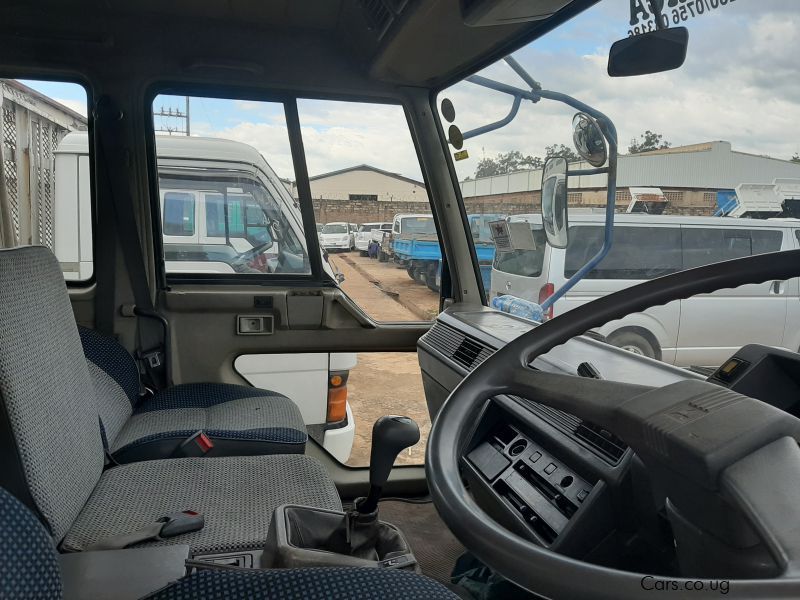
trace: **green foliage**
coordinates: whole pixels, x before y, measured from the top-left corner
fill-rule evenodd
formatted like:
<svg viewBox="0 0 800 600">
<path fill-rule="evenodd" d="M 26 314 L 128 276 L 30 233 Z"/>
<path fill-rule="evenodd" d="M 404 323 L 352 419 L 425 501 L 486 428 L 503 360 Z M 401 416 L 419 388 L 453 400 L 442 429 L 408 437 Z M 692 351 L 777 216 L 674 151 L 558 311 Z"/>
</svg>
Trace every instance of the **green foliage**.
<svg viewBox="0 0 800 600">
<path fill-rule="evenodd" d="M 632 139 L 628 151 L 631 154 L 636 154 L 656 150 L 671 148 L 671 143 L 663 139 L 663 135 L 647 130 L 637 140 L 636 138 Z"/>
</svg>

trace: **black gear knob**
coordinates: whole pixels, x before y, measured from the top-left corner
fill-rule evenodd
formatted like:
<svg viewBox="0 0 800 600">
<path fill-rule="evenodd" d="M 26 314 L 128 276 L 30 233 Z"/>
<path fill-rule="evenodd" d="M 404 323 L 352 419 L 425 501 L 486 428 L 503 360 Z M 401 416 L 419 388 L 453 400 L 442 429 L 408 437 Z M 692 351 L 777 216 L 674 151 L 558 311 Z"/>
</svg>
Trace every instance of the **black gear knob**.
<svg viewBox="0 0 800 600">
<path fill-rule="evenodd" d="M 417 443 L 420 438 L 419 426 L 410 417 L 389 415 L 381 417 L 375 422 L 372 432 L 372 442 L 370 460 L 370 481 L 371 487 L 369 495 L 364 501 L 358 504 L 358 512 L 367 513 L 372 512 L 377 508 L 377 504 L 381 494 L 381 490 L 387 481 L 395 460 L 401 451 Z"/>
<path fill-rule="evenodd" d="M 421 437 L 418 425 L 410 417 L 389 415 L 381 417 L 374 423 L 372 431 L 372 442 L 370 460 L 370 485 L 378 487 L 383 487 L 387 480 L 395 460 L 401 451 L 417 443 Z"/>
</svg>

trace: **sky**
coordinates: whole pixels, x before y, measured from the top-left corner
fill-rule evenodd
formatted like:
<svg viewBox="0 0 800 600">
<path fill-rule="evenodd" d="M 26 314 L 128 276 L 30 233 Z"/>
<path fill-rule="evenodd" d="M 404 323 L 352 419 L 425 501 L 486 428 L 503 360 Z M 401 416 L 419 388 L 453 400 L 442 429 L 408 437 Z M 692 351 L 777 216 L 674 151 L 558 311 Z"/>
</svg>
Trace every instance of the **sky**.
<svg viewBox="0 0 800 600">
<path fill-rule="evenodd" d="M 787 159 L 800 151 L 800 76 L 797 58 L 800 54 L 800 3 L 796 0 L 734 0 L 683 23 L 691 33 L 686 64 L 676 71 L 644 77 L 613 79 L 606 74 L 607 53 L 612 42 L 629 35 L 630 0 L 604 0 L 597 5 L 513 55 L 544 88 L 566 92 L 606 113 L 617 125 L 621 149 L 624 153 L 631 140 L 650 128 L 675 146 L 715 140 L 729 140 L 735 150 Z M 417 179 L 422 177 L 402 108 L 395 106 L 304 100 L 298 106 L 310 175 L 315 175 L 364 163 Z M 256 147 L 281 177 L 294 179 L 282 107 L 275 103 L 195 98 L 191 100 L 191 134 L 234 139 Z M 542 157 L 545 146 L 555 143 L 571 144 L 571 109 L 543 100 L 536 104 L 524 103 L 516 119 L 506 128 L 468 140 L 465 145 L 471 158 L 455 163 L 460 178 L 474 175 L 479 158 L 513 150 Z M 510 108 L 511 98 L 464 81 L 441 93 L 439 98 L 451 97 L 456 109 L 455 124 L 464 131 L 503 118 Z M 77 84 L 24 82 L 81 113 L 86 114 L 86 95 Z M 519 86 L 521 80 L 501 61 L 480 74 Z M 154 109 L 184 108 L 183 98 L 157 97 Z M 179 125 L 177 121 L 156 116 L 156 128 Z"/>
</svg>

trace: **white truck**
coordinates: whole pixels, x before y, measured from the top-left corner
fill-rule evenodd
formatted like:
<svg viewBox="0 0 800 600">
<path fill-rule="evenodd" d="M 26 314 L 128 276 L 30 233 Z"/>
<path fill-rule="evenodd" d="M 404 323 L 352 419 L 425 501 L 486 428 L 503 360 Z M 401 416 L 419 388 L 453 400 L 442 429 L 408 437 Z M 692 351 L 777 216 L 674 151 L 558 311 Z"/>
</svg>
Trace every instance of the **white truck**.
<svg viewBox="0 0 800 600">
<path fill-rule="evenodd" d="M 167 273 L 303 272 L 306 245 L 299 208 L 261 154 L 254 147 L 234 141 L 207 138 L 158 136 L 157 151 L 165 265 Z M 321 441 L 325 449 L 341 462 L 347 462 L 352 448 L 355 429 L 354 418 L 348 402 L 345 422 L 326 427 L 330 374 L 351 371 L 357 364 L 356 353 L 313 353 L 309 354 L 254 354 L 238 356 L 234 363 L 235 370 L 252 385 L 282 393 L 297 403 L 306 423 L 314 431 L 324 430 Z M 93 272 L 91 204 L 88 137 L 86 133 L 69 133 L 55 150 L 55 251 L 66 280 L 87 280 Z M 270 226 L 278 218 L 284 227 L 280 236 Z M 322 265 L 333 279 L 337 278 L 325 260 Z M 264 251 L 247 253 L 260 248 Z"/>
</svg>

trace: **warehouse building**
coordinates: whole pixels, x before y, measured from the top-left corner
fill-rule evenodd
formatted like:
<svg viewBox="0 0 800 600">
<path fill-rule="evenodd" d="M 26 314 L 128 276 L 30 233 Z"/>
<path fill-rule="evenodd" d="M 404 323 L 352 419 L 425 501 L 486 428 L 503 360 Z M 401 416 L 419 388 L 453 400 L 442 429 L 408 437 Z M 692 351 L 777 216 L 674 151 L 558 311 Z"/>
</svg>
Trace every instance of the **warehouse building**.
<svg viewBox="0 0 800 600">
<path fill-rule="evenodd" d="M 369 165 L 364 164 L 309 177 L 313 199 L 338 200 L 364 202 L 429 202 L 424 183 L 396 173 L 389 172 Z M 295 198 L 297 193 L 295 188 Z"/>
<path fill-rule="evenodd" d="M 630 189 L 635 187 L 660 188 L 668 201 L 666 214 L 713 215 L 719 206 L 729 201 L 739 184 L 771 184 L 774 180 L 784 178 L 800 178 L 800 163 L 734 151 L 729 142 L 716 141 L 619 157 L 616 202 L 619 210 L 625 210 L 631 200 Z M 465 201 L 474 207 L 481 206 L 496 212 L 501 205 L 509 205 L 509 213 L 518 212 L 515 207 L 526 206 L 539 208 L 541 196 L 541 170 L 527 170 L 504 175 L 461 181 L 461 188 Z M 607 179 L 605 175 L 570 177 L 569 186 L 569 205 L 592 208 L 605 206 Z M 573 170 L 590 168 L 587 163 L 574 163 L 569 166 Z"/>
</svg>

